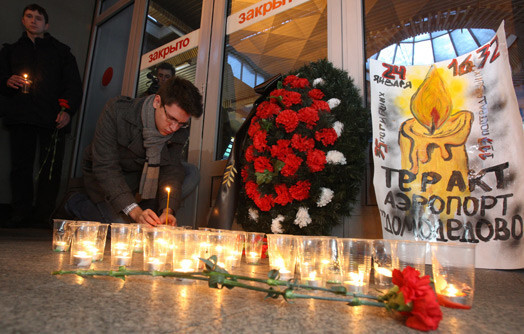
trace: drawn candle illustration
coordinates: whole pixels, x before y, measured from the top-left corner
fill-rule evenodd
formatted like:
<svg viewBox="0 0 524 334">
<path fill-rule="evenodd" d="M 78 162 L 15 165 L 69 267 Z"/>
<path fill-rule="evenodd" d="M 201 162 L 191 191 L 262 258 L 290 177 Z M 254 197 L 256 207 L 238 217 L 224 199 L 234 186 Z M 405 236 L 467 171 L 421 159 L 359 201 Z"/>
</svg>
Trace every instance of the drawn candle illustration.
<svg viewBox="0 0 524 334">
<path fill-rule="evenodd" d="M 413 193 L 425 193 L 429 196 L 434 194 L 441 197 L 452 196 L 466 196 L 470 194 L 467 188 L 468 168 L 468 159 L 465 148 L 465 144 L 470 132 L 473 119 L 473 113 L 467 110 L 453 111 L 452 97 L 444 80 L 435 66 L 431 66 L 424 80 L 412 97 L 410 108 L 414 118 L 409 119 L 402 123 L 399 133 L 399 142 L 401 151 L 402 167 L 416 176 L 408 186 Z M 449 181 L 453 176 L 452 189 L 447 189 Z"/>
</svg>

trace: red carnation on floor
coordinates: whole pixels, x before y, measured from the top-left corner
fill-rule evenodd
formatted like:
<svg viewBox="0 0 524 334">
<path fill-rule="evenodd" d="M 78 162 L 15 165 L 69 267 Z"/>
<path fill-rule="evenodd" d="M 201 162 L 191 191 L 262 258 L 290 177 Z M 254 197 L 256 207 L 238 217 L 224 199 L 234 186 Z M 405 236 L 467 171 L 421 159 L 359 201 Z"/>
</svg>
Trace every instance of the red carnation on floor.
<svg viewBox="0 0 524 334">
<path fill-rule="evenodd" d="M 435 293 L 429 284 L 430 280 L 428 275 L 421 277 L 419 271 L 409 266 L 401 272 L 395 268 L 393 272 L 392 281 L 398 288 L 398 293 L 388 293 L 395 297 L 401 293 L 405 304 L 409 307 L 411 302 L 412 307 L 410 311 L 400 312 L 408 317 L 405 324 L 409 327 L 424 331 L 432 330 L 436 330 L 442 318 L 442 312 L 438 303 Z M 393 288 L 391 291 L 397 288 Z"/>
<path fill-rule="evenodd" d="M 298 115 L 295 111 L 287 109 L 283 111 L 278 115 L 276 119 L 276 123 L 284 126 L 286 132 L 288 133 L 293 132 L 296 128 L 299 122 Z"/>
</svg>

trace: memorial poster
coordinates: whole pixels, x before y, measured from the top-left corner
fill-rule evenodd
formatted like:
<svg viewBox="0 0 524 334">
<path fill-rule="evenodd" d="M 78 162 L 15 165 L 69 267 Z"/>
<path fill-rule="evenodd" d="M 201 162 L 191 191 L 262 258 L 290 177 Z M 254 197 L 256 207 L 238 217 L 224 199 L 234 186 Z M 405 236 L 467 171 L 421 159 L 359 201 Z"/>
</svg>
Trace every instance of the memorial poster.
<svg viewBox="0 0 524 334">
<path fill-rule="evenodd" d="M 380 214 L 384 239 L 426 240 L 438 242 L 465 242 L 476 243 L 476 264 L 477 268 L 512 269 L 524 267 L 523 221 L 524 213 L 524 134 L 511 74 L 504 28 L 502 23 L 496 34 L 488 43 L 469 53 L 453 59 L 424 66 L 401 66 L 370 60 L 371 104 L 373 127 L 374 183 Z"/>
</svg>

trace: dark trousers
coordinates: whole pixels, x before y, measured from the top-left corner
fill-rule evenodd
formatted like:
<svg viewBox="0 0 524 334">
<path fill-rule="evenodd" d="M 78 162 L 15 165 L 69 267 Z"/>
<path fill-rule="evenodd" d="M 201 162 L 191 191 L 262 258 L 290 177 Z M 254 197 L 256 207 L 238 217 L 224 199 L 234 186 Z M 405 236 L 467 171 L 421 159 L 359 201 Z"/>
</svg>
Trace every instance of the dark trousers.
<svg viewBox="0 0 524 334">
<path fill-rule="evenodd" d="M 54 143 L 52 139 L 54 130 L 31 125 L 13 125 L 9 127 L 11 159 L 11 185 L 13 217 L 27 218 L 31 215 L 33 202 L 35 206 L 35 218 L 41 220 L 40 223 L 48 220 L 55 207 L 56 200 L 60 187 L 60 183 L 65 146 L 65 136 L 63 131 L 59 131 L 56 148 L 53 159 Z M 35 165 L 36 152 L 40 152 L 38 164 Z M 35 191 L 35 177 L 37 182 Z"/>
</svg>

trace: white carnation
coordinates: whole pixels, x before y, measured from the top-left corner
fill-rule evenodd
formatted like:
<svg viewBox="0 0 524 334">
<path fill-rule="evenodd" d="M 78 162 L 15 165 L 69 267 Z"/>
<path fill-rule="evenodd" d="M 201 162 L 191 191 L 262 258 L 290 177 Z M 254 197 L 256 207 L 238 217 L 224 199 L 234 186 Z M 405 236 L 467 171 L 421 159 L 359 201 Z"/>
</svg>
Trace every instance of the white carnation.
<svg viewBox="0 0 524 334">
<path fill-rule="evenodd" d="M 332 98 L 327 101 L 327 102 L 330 108 L 333 109 L 339 105 L 341 101 L 339 99 L 335 98 Z"/>
<path fill-rule="evenodd" d="M 336 164 L 345 165 L 347 162 L 345 156 L 341 152 L 334 150 L 330 151 L 328 151 L 326 155 L 326 162 L 332 164 Z"/>
<path fill-rule="evenodd" d="M 342 132 L 344 128 L 344 124 L 338 121 L 337 121 L 333 124 L 333 128 L 337 134 L 338 137 L 340 137 Z"/>
<path fill-rule="evenodd" d="M 277 217 L 272 220 L 271 231 L 275 234 L 280 234 L 284 232 L 282 228 L 281 223 L 284 221 L 285 217 L 281 215 L 278 215 Z"/>
<path fill-rule="evenodd" d="M 300 226 L 298 227 L 302 228 L 310 224 L 312 221 L 311 217 L 309 216 L 308 209 L 304 207 L 300 207 L 297 213 L 296 218 L 294 222 L 294 224 Z"/>
<path fill-rule="evenodd" d="M 313 83 L 313 87 L 316 87 L 320 85 L 322 85 L 326 82 L 321 78 L 317 78 L 315 79 L 314 79 Z"/>
<path fill-rule="evenodd" d="M 252 208 L 250 208 L 248 209 L 249 217 L 250 219 L 255 221 L 256 222 L 258 221 L 259 215 L 257 210 Z"/>
<path fill-rule="evenodd" d="M 323 207 L 330 203 L 334 195 L 334 193 L 331 189 L 323 187 L 320 188 L 321 192 L 320 197 L 317 202 L 317 206 L 319 207 Z"/>
</svg>

